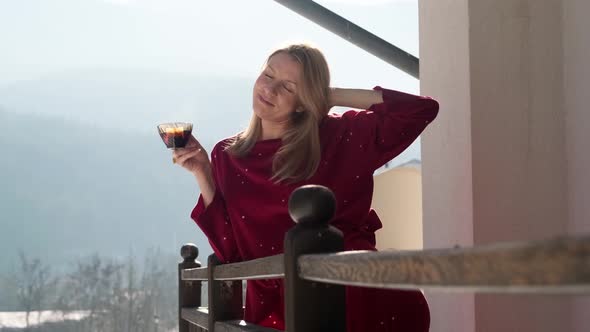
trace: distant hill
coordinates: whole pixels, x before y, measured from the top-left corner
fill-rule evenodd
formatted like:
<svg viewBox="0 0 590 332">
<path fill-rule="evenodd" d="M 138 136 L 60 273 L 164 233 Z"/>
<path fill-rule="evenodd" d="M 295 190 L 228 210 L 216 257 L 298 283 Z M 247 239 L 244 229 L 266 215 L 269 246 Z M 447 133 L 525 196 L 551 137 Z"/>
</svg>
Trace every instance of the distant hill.
<svg viewBox="0 0 590 332">
<path fill-rule="evenodd" d="M 58 117 L 14 113 L 0 110 L 0 149 L 2 156 L 0 166 L 0 273 L 12 270 L 19 248 L 30 256 L 45 259 L 57 268 L 64 267 L 74 259 L 96 252 L 104 256 L 125 257 L 132 251 L 140 258 L 147 248 L 159 248 L 163 251 L 176 253 L 183 242 L 195 242 L 202 250 L 201 259 L 211 252 L 206 239 L 189 217 L 198 195 L 198 188 L 191 175 L 171 163 L 170 152 L 166 150 L 155 130 L 152 135 L 94 127 L 65 120 Z M 209 138 L 206 145 L 213 144 Z"/>
<path fill-rule="evenodd" d="M 20 81 L 8 85 L 0 86 L 0 107 L 12 112 L 55 116 L 101 128 L 129 130 L 151 134 L 157 123 L 171 121 L 190 121 L 194 123 L 197 135 L 206 139 L 233 134 L 243 128 L 250 118 L 251 111 L 253 80 L 231 78 L 191 76 L 180 73 L 105 68 L 59 73 L 34 80 Z"/>
<path fill-rule="evenodd" d="M 0 147 L 2 155 L 0 166 L 0 275 L 12 267 L 18 249 L 23 249 L 31 256 L 37 256 L 57 265 L 67 264 L 69 259 L 94 252 L 107 256 L 127 256 L 130 250 L 142 251 L 149 247 L 160 247 L 163 251 L 176 253 L 183 242 L 193 241 L 203 248 L 201 260 L 211 251 L 204 237 L 188 216 L 198 195 L 196 182 L 188 173 L 171 163 L 170 156 L 156 132 L 156 124 L 166 121 L 190 121 L 194 123 L 194 133 L 208 150 L 219 140 L 235 133 L 246 126 L 251 114 L 251 97 L 253 81 L 214 77 L 198 77 L 176 73 L 111 69 L 89 70 L 61 73 L 33 80 L 21 81 L 0 87 Z"/>
<path fill-rule="evenodd" d="M 0 168 L 0 274 L 13 268 L 19 248 L 29 255 L 40 257 L 59 267 L 67 265 L 72 259 L 97 251 L 103 256 L 126 257 L 132 249 L 140 258 L 144 249 L 155 247 L 176 254 L 181 244 L 190 241 L 200 246 L 203 260 L 211 251 L 205 237 L 188 216 L 198 197 L 198 188 L 192 176 L 171 162 L 171 157 L 157 134 L 156 124 L 169 121 L 189 121 L 194 123 L 194 134 L 208 150 L 219 140 L 235 133 L 246 125 L 251 115 L 251 92 L 253 80 L 194 76 L 177 73 L 109 68 L 100 68 L 58 73 L 33 80 L 18 81 L 0 87 L 0 147 L 2 154 Z"/>
<path fill-rule="evenodd" d="M 167 121 L 192 121 L 195 126 L 194 133 L 208 150 L 219 140 L 240 130 L 247 122 L 251 113 L 251 83 L 246 80 L 188 76 L 180 74 L 132 70 L 103 69 L 61 73 L 33 80 L 16 82 L 0 87 L 0 298 L 0 308 L 15 309 L 5 278 L 13 273 L 17 265 L 17 252 L 22 249 L 29 257 L 38 257 L 51 265 L 55 276 L 67 272 L 73 263 L 94 253 L 103 257 L 123 260 L 131 254 L 141 261 L 148 249 L 159 248 L 162 254 L 179 258 L 180 245 L 187 242 L 196 243 L 200 250 L 199 260 L 204 261 L 212 251 L 205 237 L 189 216 L 198 196 L 198 188 L 193 177 L 171 162 L 171 153 L 165 147 L 157 133 L 156 124 Z"/>
</svg>

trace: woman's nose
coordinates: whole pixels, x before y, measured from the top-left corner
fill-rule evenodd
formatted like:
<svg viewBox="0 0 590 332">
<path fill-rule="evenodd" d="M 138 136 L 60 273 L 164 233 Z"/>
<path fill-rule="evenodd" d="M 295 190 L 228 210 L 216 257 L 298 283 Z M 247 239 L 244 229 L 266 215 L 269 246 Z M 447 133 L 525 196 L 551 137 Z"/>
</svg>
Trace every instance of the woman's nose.
<svg viewBox="0 0 590 332">
<path fill-rule="evenodd" d="M 276 95 L 277 93 L 278 84 L 277 84 L 273 82 L 268 82 L 268 83 L 264 85 L 263 90 L 264 88 L 265 93 L 273 95 Z"/>
</svg>

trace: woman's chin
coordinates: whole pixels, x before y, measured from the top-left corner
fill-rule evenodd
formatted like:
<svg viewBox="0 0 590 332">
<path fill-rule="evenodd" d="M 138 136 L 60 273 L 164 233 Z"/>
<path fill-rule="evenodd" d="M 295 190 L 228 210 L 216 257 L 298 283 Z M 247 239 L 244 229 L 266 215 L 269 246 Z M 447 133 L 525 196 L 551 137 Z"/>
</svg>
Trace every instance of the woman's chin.
<svg viewBox="0 0 590 332">
<path fill-rule="evenodd" d="M 259 107 L 254 107 L 253 110 L 254 115 L 255 115 L 259 118 L 263 120 L 267 120 L 269 117 L 268 111 L 261 110 Z"/>
<path fill-rule="evenodd" d="M 254 114 L 261 118 L 266 118 L 273 113 L 273 110 L 269 107 L 265 105 L 261 105 L 260 103 L 254 102 L 253 109 Z"/>
</svg>

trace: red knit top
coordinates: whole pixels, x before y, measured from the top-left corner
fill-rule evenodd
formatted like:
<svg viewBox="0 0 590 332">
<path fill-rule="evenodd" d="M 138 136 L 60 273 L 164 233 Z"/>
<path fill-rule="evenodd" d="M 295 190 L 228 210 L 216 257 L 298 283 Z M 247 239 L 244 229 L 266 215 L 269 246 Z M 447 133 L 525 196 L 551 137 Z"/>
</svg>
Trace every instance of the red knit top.
<svg viewBox="0 0 590 332">
<path fill-rule="evenodd" d="M 383 93 L 383 103 L 373 105 L 366 111 L 348 111 L 342 114 L 329 114 L 320 122 L 321 161 L 316 173 L 308 180 L 293 184 L 277 184 L 271 181 L 273 156 L 282 145 L 281 139 L 264 140 L 256 143 L 248 156 L 241 158 L 234 157 L 224 150 L 228 140 L 221 141 L 212 150 L 211 161 L 216 190 L 213 200 L 206 209 L 201 196 L 191 216 L 208 238 L 214 252 L 221 261 L 228 263 L 249 260 L 283 253 L 284 234 L 295 224 L 288 215 L 288 199 L 293 190 L 304 184 L 318 184 L 328 187 L 334 192 L 337 202 L 337 209 L 331 224 L 344 233 L 345 250 L 375 250 L 375 231 L 382 227 L 381 221 L 371 206 L 374 171 L 406 149 L 438 114 L 438 103 L 433 99 L 375 87 Z M 427 331 L 429 324 L 428 306 L 421 292 L 347 287 L 347 328 L 349 332 L 384 331 Z M 284 329 L 284 307 L 283 284 L 281 280 L 259 280 L 248 282 L 246 300 L 245 321 L 281 330 Z"/>
</svg>

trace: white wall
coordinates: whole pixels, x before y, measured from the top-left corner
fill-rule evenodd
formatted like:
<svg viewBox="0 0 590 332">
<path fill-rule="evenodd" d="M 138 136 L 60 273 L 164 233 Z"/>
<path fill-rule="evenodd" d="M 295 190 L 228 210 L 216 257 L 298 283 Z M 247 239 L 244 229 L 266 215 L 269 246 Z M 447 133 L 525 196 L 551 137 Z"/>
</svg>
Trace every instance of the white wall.
<svg viewBox="0 0 590 332">
<path fill-rule="evenodd" d="M 478 245 L 502 241 L 533 240 L 564 234 L 567 228 L 567 217 L 565 145 L 565 118 L 562 93 L 561 1 L 550 0 L 470 1 L 470 46 L 472 138 L 473 145 L 474 231 L 474 243 Z M 518 295 L 494 295 L 478 294 L 475 298 L 476 331 L 569 331 L 569 299 L 565 297 Z"/>
<path fill-rule="evenodd" d="M 424 247 L 452 247 L 455 243 L 481 245 L 494 242 L 538 239 L 589 228 L 590 215 L 582 194 L 590 194 L 589 174 L 590 160 L 583 146 L 589 142 L 588 111 L 581 98 L 589 85 L 588 62 L 588 0 L 562 0 L 545 0 L 420 0 L 421 93 L 435 97 L 442 104 L 439 116 L 422 138 L 423 168 Z M 477 296 L 433 293 L 428 295 L 433 314 L 432 331 L 570 331 L 574 326 L 571 314 L 572 307 L 579 326 L 588 307 L 572 306 L 571 298 L 550 296 L 481 295 Z"/>
<path fill-rule="evenodd" d="M 467 0 L 420 0 L 419 5 L 421 94 L 434 96 L 439 102 L 441 106 L 438 117 L 428 128 L 422 136 L 423 223 L 425 248 L 451 247 L 455 245 L 468 246 L 473 245 L 473 194 L 472 189 L 470 89 L 469 50 L 469 25 Z M 431 309 L 431 331 L 442 332 L 471 332 L 475 330 L 474 311 L 474 296 L 470 294 L 451 294 L 436 292 L 425 292 Z"/>
<path fill-rule="evenodd" d="M 568 230 L 571 234 L 590 233 L 590 174 L 590 107 L 587 99 L 590 94 L 590 22 L 587 17 L 590 12 L 590 0 L 564 0 L 563 5 L 563 46 L 564 94 L 566 117 L 566 139 L 567 161 L 568 207 L 569 215 Z M 588 331 L 590 327 L 590 300 L 588 296 L 575 298 L 572 312 L 573 327 L 572 331 L 577 332 Z"/>
<path fill-rule="evenodd" d="M 564 90 L 566 117 L 566 135 L 568 160 L 568 193 L 570 217 L 569 227 L 571 231 L 590 233 L 590 177 L 590 103 L 588 99 L 590 95 L 590 22 L 588 16 L 590 12 L 590 0 L 566 0 L 564 4 Z"/>
</svg>

